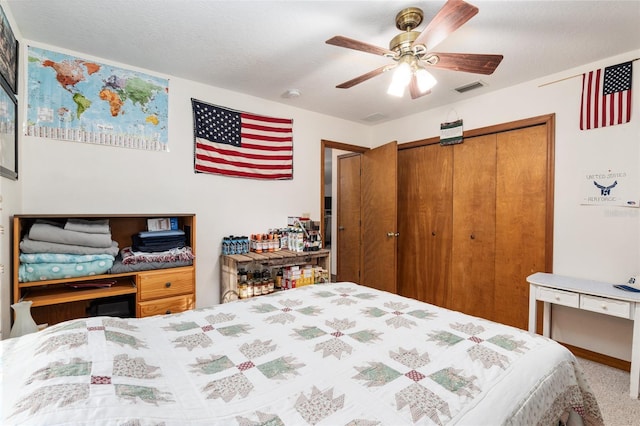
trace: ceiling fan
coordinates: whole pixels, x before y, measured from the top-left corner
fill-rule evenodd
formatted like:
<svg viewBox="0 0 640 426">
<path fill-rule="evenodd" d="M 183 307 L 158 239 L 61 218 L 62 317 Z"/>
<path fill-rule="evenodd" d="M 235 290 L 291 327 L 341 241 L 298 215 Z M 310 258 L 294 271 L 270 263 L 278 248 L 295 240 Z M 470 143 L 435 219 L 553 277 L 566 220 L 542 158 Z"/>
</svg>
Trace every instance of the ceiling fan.
<svg viewBox="0 0 640 426">
<path fill-rule="evenodd" d="M 424 16 L 423 11 L 416 7 L 405 8 L 396 15 L 396 27 L 403 32 L 397 35 L 391 40 L 387 49 L 342 36 L 336 36 L 326 41 L 327 44 L 348 48 L 391 58 L 395 63 L 383 66 L 336 86 L 344 89 L 352 87 L 392 69 L 395 69 L 388 93 L 397 96 L 402 96 L 407 85 L 412 99 L 418 98 L 429 93 L 431 88 L 436 84 L 436 80 L 426 69 L 430 67 L 488 75 L 493 73 L 503 58 L 503 55 L 454 53 L 437 53 L 429 51 L 478 13 L 478 8 L 462 0 L 448 0 L 422 32 L 415 31 L 422 21 Z"/>
</svg>

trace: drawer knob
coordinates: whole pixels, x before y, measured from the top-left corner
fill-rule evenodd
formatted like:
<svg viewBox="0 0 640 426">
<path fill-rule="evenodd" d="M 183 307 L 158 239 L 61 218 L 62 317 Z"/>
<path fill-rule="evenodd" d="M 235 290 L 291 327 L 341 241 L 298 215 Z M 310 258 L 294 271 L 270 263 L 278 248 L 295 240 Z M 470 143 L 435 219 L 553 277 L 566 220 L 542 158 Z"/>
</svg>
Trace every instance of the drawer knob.
<svg viewBox="0 0 640 426">
<path fill-rule="evenodd" d="M 166 282 L 165 285 L 166 288 L 170 288 L 171 286 L 171 282 Z"/>
<path fill-rule="evenodd" d="M 558 295 L 556 295 L 555 298 L 556 300 L 560 300 L 560 296 Z"/>
<path fill-rule="evenodd" d="M 167 309 L 169 310 L 166 310 L 165 314 L 171 314 L 171 310 Z"/>
<path fill-rule="evenodd" d="M 606 310 L 607 308 L 606 304 L 602 304 L 601 306 L 603 310 Z"/>
</svg>

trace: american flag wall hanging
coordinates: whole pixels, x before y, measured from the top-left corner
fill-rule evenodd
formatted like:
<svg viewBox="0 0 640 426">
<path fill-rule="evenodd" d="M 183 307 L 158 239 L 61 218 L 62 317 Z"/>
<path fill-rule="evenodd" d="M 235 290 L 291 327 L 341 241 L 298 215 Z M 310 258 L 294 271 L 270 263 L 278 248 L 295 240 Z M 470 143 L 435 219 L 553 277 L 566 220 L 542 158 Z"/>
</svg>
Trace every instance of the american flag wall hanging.
<svg viewBox="0 0 640 426">
<path fill-rule="evenodd" d="M 293 120 L 263 116 L 212 105 L 192 98 L 195 147 L 194 164 L 195 172 L 257 179 L 282 180 L 293 179 L 293 139 L 292 134 Z"/>
<path fill-rule="evenodd" d="M 631 120 L 632 84 L 632 61 L 589 72 L 582 75 L 582 87 L 580 129 L 586 130 L 626 123 Z"/>
</svg>

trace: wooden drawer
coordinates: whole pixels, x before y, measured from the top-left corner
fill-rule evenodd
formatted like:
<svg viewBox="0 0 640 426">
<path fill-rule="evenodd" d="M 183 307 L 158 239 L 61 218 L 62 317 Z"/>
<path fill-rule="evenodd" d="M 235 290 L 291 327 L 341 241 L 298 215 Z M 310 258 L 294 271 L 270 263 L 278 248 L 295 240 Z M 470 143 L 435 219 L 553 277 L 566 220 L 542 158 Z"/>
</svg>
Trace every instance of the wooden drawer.
<svg viewBox="0 0 640 426">
<path fill-rule="evenodd" d="M 174 296 L 189 293 L 194 293 L 195 289 L 194 268 L 177 268 L 174 270 L 159 270 L 138 274 L 138 281 L 139 301 L 145 301 Z"/>
<path fill-rule="evenodd" d="M 632 303 L 624 301 L 616 300 L 600 297 L 588 295 L 580 295 L 580 309 L 602 313 L 623 318 L 632 319 Z"/>
<path fill-rule="evenodd" d="M 193 294 L 171 297 L 143 302 L 138 303 L 137 316 L 140 317 L 177 313 L 196 308 L 195 307 L 195 299 Z"/>
<path fill-rule="evenodd" d="M 551 288 L 538 288 L 537 293 L 537 299 L 542 301 L 549 302 L 555 304 L 567 306 L 577 308 L 580 306 L 580 297 L 578 293 L 574 293 Z"/>
</svg>

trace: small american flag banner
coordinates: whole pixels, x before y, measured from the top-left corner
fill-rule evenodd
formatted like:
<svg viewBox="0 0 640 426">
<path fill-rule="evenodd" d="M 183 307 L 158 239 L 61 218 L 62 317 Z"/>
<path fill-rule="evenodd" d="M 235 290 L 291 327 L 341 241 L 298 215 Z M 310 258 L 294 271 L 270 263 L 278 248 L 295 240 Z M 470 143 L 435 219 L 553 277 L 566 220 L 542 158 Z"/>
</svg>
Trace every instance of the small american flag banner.
<svg viewBox="0 0 640 426">
<path fill-rule="evenodd" d="M 581 111 L 580 122 L 580 129 L 585 130 L 625 123 L 629 122 L 631 118 L 632 80 L 632 62 L 627 62 L 583 74 Z"/>
<path fill-rule="evenodd" d="M 262 116 L 234 110 L 205 103 L 192 98 L 194 125 L 195 151 L 194 167 L 196 172 L 217 174 L 257 179 L 293 179 L 293 139 L 292 134 L 293 120 Z"/>
</svg>

